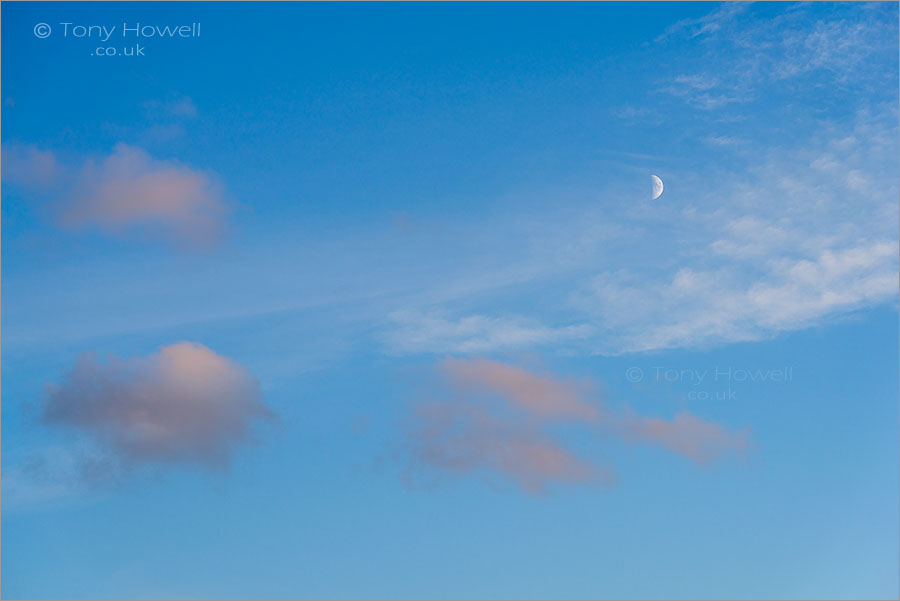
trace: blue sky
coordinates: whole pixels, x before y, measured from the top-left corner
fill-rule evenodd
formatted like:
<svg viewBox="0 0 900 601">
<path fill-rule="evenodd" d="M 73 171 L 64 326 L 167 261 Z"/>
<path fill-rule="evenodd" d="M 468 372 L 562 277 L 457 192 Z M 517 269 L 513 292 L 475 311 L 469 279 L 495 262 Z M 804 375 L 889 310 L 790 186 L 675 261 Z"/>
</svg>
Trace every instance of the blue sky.
<svg viewBox="0 0 900 601">
<path fill-rule="evenodd" d="M 900 592 L 898 533 L 898 17 L 896 4 L 530 3 L 526 4 L 50 3 L 2 5 L 3 224 L 2 595 L 13 598 L 653 598 L 895 598 Z M 200 25 L 199 38 L 122 37 L 122 26 Z M 78 24 L 117 27 L 107 40 L 68 34 Z M 132 49 L 139 44 L 144 56 L 96 56 L 98 48 Z M 666 182 L 662 197 L 650 200 L 650 173 Z M 34 35 L 38 22 L 51 26 L 48 38 Z"/>
</svg>

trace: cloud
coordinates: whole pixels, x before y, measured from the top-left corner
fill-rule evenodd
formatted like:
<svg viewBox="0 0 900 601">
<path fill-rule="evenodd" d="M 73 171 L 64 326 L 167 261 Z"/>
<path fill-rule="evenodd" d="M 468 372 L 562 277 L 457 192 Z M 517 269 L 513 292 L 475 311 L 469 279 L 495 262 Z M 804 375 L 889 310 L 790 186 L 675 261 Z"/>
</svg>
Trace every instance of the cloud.
<svg viewBox="0 0 900 601">
<path fill-rule="evenodd" d="M 395 327 L 385 337 L 385 341 L 392 352 L 400 354 L 421 352 L 454 353 L 474 353 L 492 350 L 531 347 L 587 337 L 590 333 L 590 327 L 583 325 L 569 325 L 555 328 L 547 327 L 531 319 L 512 317 L 491 317 L 480 315 L 470 315 L 453 320 L 438 315 L 409 311 L 396 311 L 389 316 Z"/>
<path fill-rule="evenodd" d="M 442 361 L 439 365 L 440 370 L 458 389 L 498 395 L 524 410 L 546 417 L 572 418 L 590 421 L 598 417 L 597 407 L 582 400 L 586 383 L 579 385 L 575 382 L 559 381 L 548 375 L 535 374 L 519 367 L 483 358 L 465 359 L 456 359 L 451 358 Z"/>
<path fill-rule="evenodd" d="M 122 482 L 127 470 L 120 462 L 86 445 L 76 446 L 53 446 L 29 450 L 5 457 L 3 472 L 3 501 L 5 509 L 28 510 L 52 503 L 60 499 L 74 496 L 116 485 Z"/>
<path fill-rule="evenodd" d="M 678 217 L 679 230 L 691 233 L 687 244 L 678 249 L 671 267 L 661 269 L 644 263 L 596 274 L 573 298 L 573 307 L 593 316 L 585 320 L 607 335 L 593 348 L 604 355 L 684 347 L 702 347 L 731 342 L 765 339 L 780 333 L 809 327 L 841 315 L 891 302 L 897 295 L 898 270 L 897 207 L 897 151 L 895 109 L 883 112 L 860 111 L 852 128 L 834 128 L 807 146 L 772 154 L 741 176 L 726 178 L 710 192 L 699 194 Z"/>
<path fill-rule="evenodd" d="M 543 201 L 554 209 L 536 219 L 542 228 L 523 242 L 510 234 L 502 238 L 511 250 L 507 262 L 535 275 L 530 284 L 483 302 L 477 295 L 430 304 L 424 318 L 397 320 L 396 331 L 387 337 L 394 352 L 483 353 L 513 348 L 527 350 L 552 344 L 559 353 L 587 352 L 611 355 L 676 348 L 699 348 L 770 338 L 782 333 L 823 324 L 854 312 L 896 303 L 898 278 L 897 5 L 849 4 L 821 10 L 821 5 L 794 5 L 763 16 L 747 4 L 727 3 L 700 19 L 682 22 L 668 33 L 680 36 L 686 66 L 671 65 L 672 77 L 656 86 L 707 110 L 742 102 L 734 115 L 692 113 L 689 135 L 698 142 L 685 157 L 636 158 L 630 181 L 598 188 L 593 202 L 601 208 L 583 208 L 578 218 L 563 222 L 554 216 L 580 203 L 575 194 L 548 194 Z M 667 184 L 663 203 L 642 203 L 635 182 L 650 172 L 659 172 Z M 489 304 L 498 298 L 506 306 L 535 308 L 512 321 Z M 586 235 L 600 223 L 621 234 L 600 239 Z M 627 105 L 632 115 L 660 108 Z M 512 210 L 503 216 L 510 221 L 522 218 Z M 527 261 L 549 270 L 523 268 Z M 498 219 L 490 228 L 510 227 Z M 426 316 L 454 314 L 453 320 Z"/>
<path fill-rule="evenodd" d="M 165 100 L 147 100 L 141 104 L 145 125 L 144 129 L 136 131 L 126 127 L 121 129 L 122 135 L 136 135 L 138 139 L 152 145 L 169 143 L 176 139 L 186 135 L 189 122 L 198 116 L 198 110 L 192 99 L 188 97 L 179 97 L 175 96 Z"/>
<path fill-rule="evenodd" d="M 611 473 L 598 469 L 592 464 L 578 458 L 561 444 L 544 433 L 533 422 L 499 417 L 478 404 L 466 401 L 457 400 L 444 402 L 422 402 L 414 405 L 406 434 L 411 456 L 411 465 L 407 475 L 424 467 L 461 475 L 482 471 L 510 478 L 524 490 L 533 493 L 542 493 L 552 482 L 581 483 L 612 480 Z"/>
<path fill-rule="evenodd" d="M 715 93 L 715 90 L 720 88 L 719 82 L 716 78 L 704 75 L 679 75 L 674 78 L 669 85 L 661 89 L 682 99 L 696 107 L 706 110 L 712 110 L 741 100 L 733 94 Z"/>
<path fill-rule="evenodd" d="M 630 122 L 638 122 L 656 125 L 662 124 L 664 120 L 661 114 L 657 110 L 646 107 L 637 107 L 627 104 L 611 108 L 610 113 L 615 117 Z"/>
<path fill-rule="evenodd" d="M 69 203 L 63 209 L 60 216 L 63 226 L 75 228 L 96 227 L 107 232 L 118 233 L 135 226 L 160 227 L 173 233 L 180 238 L 200 243 L 209 243 L 217 237 L 221 229 L 224 205 L 209 176 L 171 162 L 153 160 L 144 150 L 121 144 L 116 146 L 112 154 L 100 163 L 88 162 L 81 170 L 77 189 Z"/>
<path fill-rule="evenodd" d="M 620 426 L 626 439 L 636 442 L 657 444 L 700 463 L 709 463 L 729 451 L 744 452 L 748 446 L 747 432 L 731 433 L 720 425 L 703 421 L 687 412 L 679 412 L 672 421 L 629 415 Z"/>
<path fill-rule="evenodd" d="M 747 10 L 750 6 L 751 2 L 724 2 L 708 14 L 698 18 L 680 20 L 666 29 L 664 33 L 657 37 L 655 41 L 660 42 L 672 36 L 681 35 L 691 38 L 707 35 L 718 31 Z"/>
<path fill-rule="evenodd" d="M 146 118 L 153 120 L 177 118 L 193 118 L 197 116 L 198 112 L 196 106 L 191 98 L 186 97 L 175 97 L 164 101 L 160 100 L 149 100 L 141 103 Z"/>
<path fill-rule="evenodd" d="M 58 222 L 62 227 L 75 230 L 97 229 L 106 233 L 120 236 L 130 233 L 144 232 L 153 235 L 161 234 L 179 242 L 197 245 L 208 245 L 215 241 L 223 230 L 226 207 L 219 187 L 212 176 L 174 162 L 154 159 L 143 149 L 119 143 L 110 155 L 98 161 L 91 159 L 78 168 L 62 166 L 52 152 L 18 147 L 4 148 L 4 176 L 6 180 L 23 188 L 39 192 L 55 189 L 51 203 Z M 13 157 L 7 164 L 7 156 Z"/>
<path fill-rule="evenodd" d="M 2 151 L 3 181 L 18 186 L 45 190 L 53 187 L 60 177 L 62 168 L 58 163 L 54 154 L 48 151 L 43 151 L 33 145 L 4 145 Z"/>
<path fill-rule="evenodd" d="M 820 122 L 801 144 L 765 147 L 748 137 L 716 139 L 736 150 L 728 166 L 715 165 L 703 173 L 675 170 L 666 179 L 668 201 L 652 205 L 611 198 L 598 218 L 586 209 L 580 219 L 547 227 L 536 237 L 518 245 L 554 268 L 551 273 L 537 271 L 530 289 L 522 285 L 499 299 L 508 306 L 545 308 L 543 312 L 514 318 L 491 314 L 491 306 L 475 296 L 428 305 L 430 313 L 410 311 L 394 315 L 395 329 L 384 337 L 394 353 L 486 353 L 509 349 L 526 350 L 552 346 L 559 353 L 594 353 L 610 355 L 678 348 L 708 348 L 730 343 L 768 339 L 783 333 L 820 325 L 853 313 L 896 302 L 898 274 L 897 106 L 877 104 L 859 110 L 846 122 Z M 589 243 L 577 244 L 600 218 L 628 235 L 589 239 Z M 458 313 L 461 306 L 474 313 L 447 319 L 438 315 Z M 514 265 L 525 253 L 519 252 L 508 259 Z"/>
<path fill-rule="evenodd" d="M 826 80 L 833 86 L 853 82 L 855 87 L 874 86 L 884 90 L 883 76 L 876 61 L 870 60 L 873 55 L 888 53 L 897 55 L 896 8 L 886 5 L 855 3 L 824 12 L 814 5 L 793 5 L 772 16 L 758 18 L 748 10 L 749 3 L 728 2 L 720 6 L 704 17 L 682 21 L 669 28 L 657 41 L 675 38 L 697 39 L 703 43 L 692 47 L 701 53 L 691 57 L 690 65 L 704 65 L 704 71 L 679 75 L 660 88 L 699 108 L 713 111 L 734 102 L 749 102 L 762 92 L 767 99 L 773 96 L 773 87 L 813 73 L 824 79 L 808 88 L 820 88 Z"/>
<path fill-rule="evenodd" d="M 68 427 L 81 431 L 126 464 L 166 464 L 193 463 L 209 466 L 226 466 L 233 448 L 248 439 L 253 421 L 274 416 L 264 404 L 259 384 L 245 368 L 199 344 L 182 342 L 161 349 L 158 353 L 145 357 L 122 360 L 112 356 L 103 364 L 92 354 L 82 355 L 60 385 L 50 385 L 43 409 L 43 421 L 48 424 Z"/>
<path fill-rule="evenodd" d="M 405 428 L 405 447 L 410 462 L 404 474 L 409 478 L 425 473 L 462 475 L 477 474 L 510 479 L 526 492 L 542 493 L 553 483 L 586 484 L 612 484 L 617 478 L 611 469 L 580 457 L 561 439 L 559 425 L 588 432 L 597 437 L 658 445 L 699 463 L 708 464 L 728 453 L 745 451 L 747 444 L 747 432 L 735 433 L 686 412 L 679 413 L 672 421 L 638 415 L 631 411 L 617 416 L 590 395 L 593 387 L 587 382 L 577 383 L 497 361 L 477 357 L 465 359 L 447 358 L 436 363 L 433 379 L 412 404 Z"/>
<path fill-rule="evenodd" d="M 896 257 L 900 249 L 895 241 L 883 240 L 835 251 L 825 251 L 815 259 L 766 258 L 764 277 L 745 282 L 729 269 L 697 270 L 687 267 L 679 269 L 668 282 L 656 283 L 613 276 L 599 276 L 593 282 L 588 301 L 597 314 L 615 333 L 604 348 L 607 353 L 635 352 L 670 348 L 705 346 L 719 342 L 759 340 L 778 332 L 802 329 L 825 317 L 880 303 L 896 295 L 897 281 Z M 735 248 L 733 252 L 750 254 L 767 252 L 751 247 Z"/>
<path fill-rule="evenodd" d="M 747 141 L 741 138 L 730 136 L 708 136 L 702 140 L 711 146 L 726 147 L 733 147 L 748 143 Z"/>
</svg>

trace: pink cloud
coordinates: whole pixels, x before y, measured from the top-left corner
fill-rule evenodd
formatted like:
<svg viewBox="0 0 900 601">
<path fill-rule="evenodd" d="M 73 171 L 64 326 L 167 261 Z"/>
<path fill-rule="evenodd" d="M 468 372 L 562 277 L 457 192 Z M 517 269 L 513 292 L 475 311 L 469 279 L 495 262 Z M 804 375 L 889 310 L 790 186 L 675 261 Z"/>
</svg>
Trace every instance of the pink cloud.
<svg viewBox="0 0 900 601">
<path fill-rule="evenodd" d="M 57 184 L 62 170 L 53 153 L 49 151 L 43 151 L 34 146 L 4 145 L 2 152 L 2 177 L 4 182 L 18 186 L 43 190 L 49 189 Z"/>
<path fill-rule="evenodd" d="M 495 394 L 524 409 L 542 416 L 578 419 L 591 421 L 598 417 L 598 407 L 583 400 L 586 391 L 584 385 L 580 386 L 570 381 L 559 381 L 547 375 L 538 375 L 518 367 L 482 358 L 471 359 L 446 359 L 439 364 L 439 368 L 457 387 L 480 393 Z"/>
<path fill-rule="evenodd" d="M 189 241 L 204 244 L 214 241 L 221 231 L 225 206 L 213 183 L 207 175 L 172 162 L 154 160 L 144 150 L 119 143 L 110 156 L 98 163 L 88 162 L 81 170 L 74 196 L 61 212 L 61 222 L 64 226 L 74 228 L 96 227 L 107 232 L 120 233 L 134 226 L 157 227 Z"/>
<path fill-rule="evenodd" d="M 427 466 L 459 475 L 476 473 L 480 471 L 498 474 L 510 478 L 524 490 L 533 493 L 542 493 L 551 482 L 583 483 L 612 480 L 612 474 L 580 459 L 534 424 L 496 415 L 480 405 L 458 401 L 417 403 L 406 435 L 412 454 L 411 471 Z"/>
<path fill-rule="evenodd" d="M 732 433 L 720 425 L 704 421 L 683 410 L 671 421 L 654 418 L 630 416 L 625 419 L 621 427 L 625 437 L 631 441 L 657 444 L 700 463 L 708 463 L 731 451 L 745 451 L 748 445 L 747 431 Z"/>
<path fill-rule="evenodd" d="M 92 354 L 82 355 L 60 385 L 50 385 L 44 407 L 43 419 L 46 423 L 70 427 L 82 431 L 126 463 L 197 463 L 205 465 L 226 465 L 234 447 L 248 438 L 252 421 L 274 416 L 264 403 L 258 382 L 244 367 L 200 344 L 180 342 L 149 356 L 123 360 L 112 356 L 103 364 Z"/>
<path fill-rule="evenodd" d="M 119 143 L 110 155 L 100 160 L 89 159 L 79 167 L 63 166 L 52 152 L 29 147 L 4 148 L 4 178 L 12 184 L 41 193 L 54 192 L 50 202 L 59 223 L 64 228 L 76 230 L 94 229 L 118 236 L 138 232 L 163 235 L 178 242 L 204 246 L 215 242 L 223 231 L 226 208 L 220 188 L 209 174 L 189 168 L 176 162 L 155 159 L 142 149 Z"/>
<path fill-rule="evenodd" d="M 735 433 L 718 424 L 705 421 L 687 412 L 678 413 L 672 421 L 638 415 L 630 410 L 619 416 L 591 397 L 591 386 L 483 358 L 439 360 L 435 369 L 438 377 L 413 405 L 404 434 L 410 461 L 407 476 L 428 472 L 461 475 L 479 474 L 510 479 L 523 490 L 534 493 L 544 492 L 552 483 L 612 483 L 615 479 L 613 472 L 577 455 L 563 437 L 557 425 L 566 423 L 569 430 L 580 429 L 596 438 L 658 445 L 704 465 L 727 453 L 745 451 L 748 444 L 746 431 Z"/>
</svg>

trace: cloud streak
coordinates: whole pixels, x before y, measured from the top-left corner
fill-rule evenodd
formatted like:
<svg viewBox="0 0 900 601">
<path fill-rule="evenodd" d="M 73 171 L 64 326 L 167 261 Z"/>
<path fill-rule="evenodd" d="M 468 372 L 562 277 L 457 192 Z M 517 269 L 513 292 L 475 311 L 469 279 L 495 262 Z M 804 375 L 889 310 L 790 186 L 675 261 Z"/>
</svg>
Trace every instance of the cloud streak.
<svg viewBox="0 0 900 601">
<path fill-rule="evenodd" d="M 534 320 L 507 316 L 495 317 L 480 315 L 470 315 L 452 320 L 441 315 L 411 311 L 398 311 L 390 314 L 390 321 L 394 326 L 385 337 L 385 342 L 392 352 L 399 354 L 422 352 L 475 353 L 499 349 L 517 349 L 582 339 L 590 335 L 592 329 L 586 325 L 570 325 L 558 327 L 547 327 Z"/>
<path fill-rule="evenodd" d="M 682 73 L 661 89 L 698 108 L 712 111 L 733 103 L 748 102 L 771 93 L 771 88 L 814 73 L 831 81 L 832 85 L 845 85 L 852 82 L 855 86 L 871 85 L 874 80 L 880 89 L 883 84 L 871 67 L 873 54 L 897 53 L 896 9 L 875 3 L 839 6 L 822 18 L 811 18 L 809 6 L 794 5 L 774 16 L 756 18 L 749 3 L 727 2 L 701 18 L 682 21 L 672 26 L 655 41 L 662 42 L 677 38 L 696 39 L 701 55 L 692 61 L 692 65 L 706 65 L 704 72 Z M 723 59 L 730 65 L 724 70 L 720 64 Z"/>
<path fill-rule="evenodd" d="M 896 109 L 875 113 L 860 111 L 852 128 L 835 128 L 807 147 L 795 149 L 792 157 L 776 151 L 742 177 L 724 180 L 715 192 L 702 195 L 678 214 L 679 228 L 692 236 L 678 252 L 678 263 L 666 270 L 638 264 L 596 274 L 572 299 L 573 307 L 591 315 L 589 322 L 608 335 L 594 348 L 605 355 L 684 347 L 705 347 L 727 342 L 761 340 L 783 332 L 805 328 L 841 315 L 889 302 L 897 296 L 898 269 L 897 208 L 897 183 Z"/>
<path fill-rule="evenodd" d="M 448 358 L 439 363 L 439 370 L 458 389 L 472 393 L 494 395 L 504 399 L 518 408 L 545 418 L 564 418 L 588 421 L 595 421 L 599 415 L 597 406 L 583 401 L 588 384 L 568 381 L 559 381 L 548 375 L 533 373 L 519 367 L 483 358 L 461 359 Z"/>
<path fill-rule="evenodd" d="M 673 420 L 669 421 L 654 417 L 642 417 L 631 414 L 626 417 L 618 427 L 625 438 L 633 442 L 655 444 L 700 463 L 707 464 L 729 452 L 745 452 L 748 446 L 747 432 L 733 433 L 718 424 L 706 422 L 685 411 L 677 413 Z"/>
<path fill-rule="evenodd" d="M 709 464 L 729 453 L 742 453 L 748 448 L 747 432 L 733 432 L 718 424 L 707 422 L 687 412 L 681 412 L 671 420 L 639 415 L 630 410 L 617 416 L 592 396 L 589 381 L 578 383 L 493 360 L 478 357 L 465 359 L 449 358 L 437 362 L 434 372 L 436 376 L 412 404 L 405 428 L 405 446 L 409 462 L 404 475 L 411 479 L 422 474 L 485 475 L 493 479 L 508 479 L 528 493 L 543 493 L 553 484 L 613 484 L 617 478 L 612 469 L 579 456 L 560 434 L 560 426 L 589 433 L 595 438 L 658 446 L 702 464 Z"/>
</svg>

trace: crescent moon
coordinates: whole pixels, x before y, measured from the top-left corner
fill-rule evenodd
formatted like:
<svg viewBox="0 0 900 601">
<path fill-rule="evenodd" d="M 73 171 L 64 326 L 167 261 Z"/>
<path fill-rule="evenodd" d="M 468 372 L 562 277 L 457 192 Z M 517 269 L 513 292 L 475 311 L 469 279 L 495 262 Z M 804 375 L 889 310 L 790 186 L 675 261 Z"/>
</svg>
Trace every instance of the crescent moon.
<svg viewBox="0 0 900 601">
<path fill-rule="evenodd" d="M 663 192 L 664 188 L 662 180 L 656 175 L 651 175 L 652 191 L 652 195 L 651 200 L 654 200 L 660 197 Z"/>
</svg>

